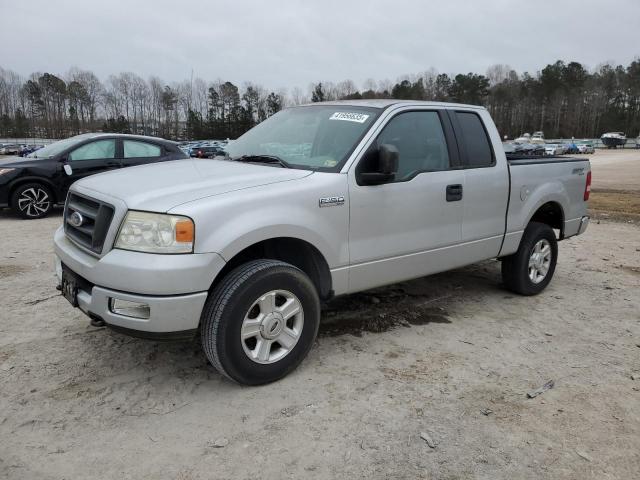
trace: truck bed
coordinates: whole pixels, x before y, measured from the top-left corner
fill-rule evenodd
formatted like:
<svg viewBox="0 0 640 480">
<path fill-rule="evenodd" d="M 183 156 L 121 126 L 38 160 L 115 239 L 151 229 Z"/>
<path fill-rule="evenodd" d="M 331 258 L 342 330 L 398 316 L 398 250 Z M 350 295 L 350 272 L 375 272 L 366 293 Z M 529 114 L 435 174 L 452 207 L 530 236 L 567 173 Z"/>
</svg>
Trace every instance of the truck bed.
<svg viewBox="0 0 640 480">
<path fill-rule="evenodd" d="M 589 157 L 581 157 L 550 156 L 541 157 L 508 158 L 510 190 L 505 240 L 501 254 L 513 253 L 517 248 L 522 232 L 530 220 L 530 215 L 547 202 L 555 202 L 562 207 L 562 238 L 577 234 L 582 216 L 587 215 L 586 204 L 583 198 L 585 190 L 587 174 L 590 170 Z"/>
</svg>

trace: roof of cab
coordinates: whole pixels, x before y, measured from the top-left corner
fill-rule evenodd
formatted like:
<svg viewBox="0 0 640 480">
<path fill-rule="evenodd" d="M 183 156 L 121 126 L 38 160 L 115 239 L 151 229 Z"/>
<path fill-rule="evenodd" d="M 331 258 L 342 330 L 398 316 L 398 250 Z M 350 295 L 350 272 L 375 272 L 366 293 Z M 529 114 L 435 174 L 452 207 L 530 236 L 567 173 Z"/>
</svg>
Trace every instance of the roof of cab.
<svg viewBox="0 0 640 480">
<path fill-rule="evenodd" d="M 309 103 L 300 106 L 324 105 L 347 106 L 355 106 L 385 109 L 391 106 L 429 106 L 438 107 L 459 108 L 482 109 L 486 109 L 483 106 L 435 101 L 409 100 L 387 99 L 364 99 L 360 100 L 343 100 Z"/>
</svg>

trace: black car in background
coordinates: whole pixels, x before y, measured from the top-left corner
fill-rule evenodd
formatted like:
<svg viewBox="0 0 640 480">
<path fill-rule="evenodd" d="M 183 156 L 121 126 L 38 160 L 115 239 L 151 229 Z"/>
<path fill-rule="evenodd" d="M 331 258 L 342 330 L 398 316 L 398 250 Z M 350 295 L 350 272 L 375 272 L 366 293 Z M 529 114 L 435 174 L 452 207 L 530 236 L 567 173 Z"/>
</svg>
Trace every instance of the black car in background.
<svg viewBox="0 0 640 480">
<path fill-rule="evenodd" d="M 87 133 L 56 142 L 34 152 L 24 158 L 18 157 L 10 157 L 0 158 L 0 208 L 10 207 L 25 219 L 41 218 L 47 215 L 55 204 L 63 204 L 68 190 L 72 183 L 81 178 L 94 174 L 114 169 L 157 162 L 188 158 L 173 142 L 153 137 L 119 134 Z"/>
</svg>

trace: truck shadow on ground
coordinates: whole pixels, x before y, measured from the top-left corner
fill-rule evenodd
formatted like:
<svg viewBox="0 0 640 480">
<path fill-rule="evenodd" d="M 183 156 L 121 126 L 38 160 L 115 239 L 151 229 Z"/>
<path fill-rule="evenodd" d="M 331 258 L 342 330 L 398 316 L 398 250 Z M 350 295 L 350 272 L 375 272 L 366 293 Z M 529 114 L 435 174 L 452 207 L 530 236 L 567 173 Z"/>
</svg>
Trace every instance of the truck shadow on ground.
<svg viewBox="0 0 640 480">
<path fill-rule="evenodd" d="M 319 337 L 332 337 L 342 335 L 362 336 L 363 332 L 380 333 L 394 328 L 437 323 L 451 323 L 450 316 L 459 307 L 461 302 L 472 297 L 500 292 L 500 262 L 491 261 L 456 270 L 351 295 L 336 298 L 324 306 L 319 333 Z"/>
<path fill-rule="evenodd" d="M 465 303 L 489 296 L 504 295 L 500 283 L 500 270 L 498 261 L 477 265 L 334 299 L 323 307 L 319 335 L 320 339 L 348 335 L 361 336 L 365 333 L 379 334 L 394 329 L 436 323 L 445 327 L 453 322 L 452 317 L 464 313 Z M 85 366 L 73 383 L 77 386 L 86 384 L 94 376 L 108 382 L 110 377 L 118 378 L 125 372 L 134 377 L 147 376 L 162 378 L 170 382 L 174 381 L 198 384 L 203 381 L 221 380 L 221 376 L 208 363 L 199 343 L 199 336 L 188 342 L 156 342 L 129 337 L 104 328 L 96 329 L 90 327 L 83 333 L 78 332 L 70 336 L 82 341 L 75 348 L 74 358 L 79 352 L 85 359 Z"/>
</svg>

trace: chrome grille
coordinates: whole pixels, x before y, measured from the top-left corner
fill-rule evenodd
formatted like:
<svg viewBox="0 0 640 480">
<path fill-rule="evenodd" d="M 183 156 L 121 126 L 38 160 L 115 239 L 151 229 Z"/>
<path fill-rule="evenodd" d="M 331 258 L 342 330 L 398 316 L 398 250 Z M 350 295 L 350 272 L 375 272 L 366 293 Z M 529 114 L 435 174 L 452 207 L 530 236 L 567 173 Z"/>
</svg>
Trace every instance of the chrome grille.
<svg viewBox="0 0 640 480">
<path fill-rule="evenodd" d="M 81 246 L 97 254 L 102 253 L 106 236 L 113 218 L 114 212 L 114 206 L 93 199 L 70 192 L 67 198 L 64 214 L 64 227 L 66 235 L 75 242 Z"/>
</svg>

